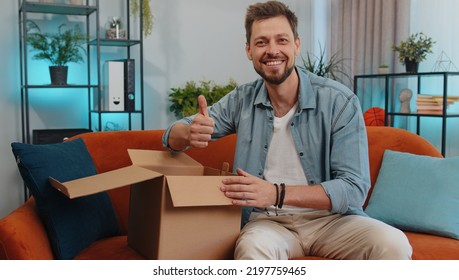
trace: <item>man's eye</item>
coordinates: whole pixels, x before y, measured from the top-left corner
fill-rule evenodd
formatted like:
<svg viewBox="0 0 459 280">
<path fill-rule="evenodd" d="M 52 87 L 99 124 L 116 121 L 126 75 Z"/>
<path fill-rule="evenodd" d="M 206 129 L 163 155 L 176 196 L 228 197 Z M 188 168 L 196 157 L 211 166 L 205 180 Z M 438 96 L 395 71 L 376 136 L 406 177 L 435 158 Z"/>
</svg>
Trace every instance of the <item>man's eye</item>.
<svg viewBox="0 0 459 280">
<path fill-rule="evenodd" d="M 282 38 L 278 41 L 281 43 L 285 43 L 284 44 L 289 42 L 288 39 L 284 38 Z"/>
<path fill-rule="evenodd" d="M 256 41 L 255 44 L 257 46 L 263 46 L 267 44 L 263 41 Z"/>
</svg>

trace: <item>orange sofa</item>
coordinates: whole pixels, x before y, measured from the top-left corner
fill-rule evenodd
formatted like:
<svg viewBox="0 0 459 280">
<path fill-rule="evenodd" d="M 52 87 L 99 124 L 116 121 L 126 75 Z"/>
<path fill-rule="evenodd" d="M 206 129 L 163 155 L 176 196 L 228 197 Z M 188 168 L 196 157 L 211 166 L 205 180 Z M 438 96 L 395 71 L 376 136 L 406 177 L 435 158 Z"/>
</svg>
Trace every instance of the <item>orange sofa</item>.
<svg viewBox="0 0 459 280">
<path fill-rule="evenodd" d="M 34 199 L 30 198 L 25 203 L 8 215 L 0 220 L 0 259 L 54 259 L 47 235 L 43 224 L 37 214 Z M 131 164 L 127 152 L 127 148 L 141 149 L 164 150 L 161 143 L 162 130 L 141 131 L 95 132 L 78 135 L 84 140 L 99 173 L 126 166 Z M 386 127 L 367 127 L 369 146 L 370 169 L 372 186 L 374 185 L 381 165 L 383 153 L 387 149 L 437 157 L 442 157 L 437 149 L 421 137 L 401 129 Z M 130 260 L 143 258 L 127 245 L 127 240 L 126 236 L 129 204 L 129 186 L 109 191 L 121 230 L 122 235 L 97 241 L 77 255 L 76 259 L 113 259 Z M 405 232 L 413 248 L 413 259 L 459 259 L 459 240 L 421 233 Z M 191 149 L 185 152 L 204 165 L 216 168 L 221 168 L 223 162 L 229 162 L 232 167 L 235 144 L 235 134 L 211 143 L 207 149 Z M 304 259 L 315 259 L 310 256 L 305 256 Z"/>
</svg>

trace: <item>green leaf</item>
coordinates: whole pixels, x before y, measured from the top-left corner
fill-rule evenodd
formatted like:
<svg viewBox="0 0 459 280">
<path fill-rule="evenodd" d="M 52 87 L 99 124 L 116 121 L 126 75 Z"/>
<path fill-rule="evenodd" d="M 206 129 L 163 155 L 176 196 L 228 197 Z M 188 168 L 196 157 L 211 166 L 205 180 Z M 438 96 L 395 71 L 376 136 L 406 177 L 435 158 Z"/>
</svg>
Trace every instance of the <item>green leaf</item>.
<svg viewBox="0 0 459 280">
<path fill-rule="evenodd" d="M 237 87 L 237 83 L 231 79 L 228 84 L 223 86 L 217 85 L 212 81 L 200 81 L 199 84 L 193 81 L 186 82 L 184 87 L 180 88 L 171 88 L 171 91 L 169 95 L 169 100 L 171 104 L 169 110 L 179 119 L 186 116 L 190 116 L 196 114 L 199 109 L 197 100 L 198 96 L 202 94 L 206 97 L 207 103 L 209 106 L 220 100 L 224 96 Z"/>
<path fill-rule="evenodd" d="M 416 62 L 420 62 L 425 60 L 428 53 L 432 53 L 432 47 L 435 43 L 432 38 L 428 37 L 422 32 L 418 32 L 410 35 L 406 41 L 402 41 L 397 45 L 393 45 L 392 48 L 394 51 L 399 52 L 399 61 L 401 64 L 405 64 L 405 60 L 408 60 Z"/>
<path fill-rule="evenodd" d="M 71 62 L 78 63 L 84 61 L 82 53 L 86 51 L 83 45 L 88 42 L 88 37 L 82 33 L 78 25 L 75 25 L 73 29 L 64 30 L 65 24 L 61 24 L 58 29 L 57 33 L 42 32 L 36 23 L 32 21 L 27 21 L 27 42 L 36 52 L 32 58 L 38 60 L 48 60 L 53 65 L 60 66 L 64 66 Z"/>
</svg>

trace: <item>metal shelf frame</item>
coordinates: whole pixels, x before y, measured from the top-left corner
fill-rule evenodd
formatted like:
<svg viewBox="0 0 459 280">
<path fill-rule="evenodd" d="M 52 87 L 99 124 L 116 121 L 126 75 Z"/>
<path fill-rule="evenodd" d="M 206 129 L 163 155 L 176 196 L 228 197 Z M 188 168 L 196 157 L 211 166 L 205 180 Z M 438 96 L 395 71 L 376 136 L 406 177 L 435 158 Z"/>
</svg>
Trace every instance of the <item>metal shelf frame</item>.
<svg viewBox="0 0 459 280">
<path fill-rule="evenodd" d="M 31 143 L 31 128 L 29 110 L 29 99 L 30 91 L 35 89 L 58 88 L 66 89 L 79 88 L 87 90 L 87 96 L 88 128 L 92 129 L 94 114 L 97 114 L 97 126 L 101 131 L 102 127 L 102 114 L 121 113 L 128 115 L 129 131 L 133 126 L 133 121 L 132 114 L 140 114 L 140 128 L 144 130 L 144 84 L 143 77 L 144 73 L 143 62 L 143 22 L 140 14 L 142 10 L 142 1 L 139 2 L 139 38 L 131 39 L 130 17 L 131 13 L 130 8 L 130 0 L 125 0 L 127 8 L 126 14 L 127 22 L 127 39 L 112 40 L 100 38 L 99 0 L 86 0 L 86 5 L 76 5 L 56 3 L 49 3 L 35 2 L 24 0 L 18 0 L 19 14 L 19 36 L 20 58 L 20 80 L 22 140 L 25 143 Z M 59 86 L 47 84 L 30 84 L 28 74 L 27 24 L 29 13 L 67 15 L 84 16 L 86 23 L 86 34 L 90 35 L 91 29 L 95 24 L 95 39 L 88 39 L 87 46 L 86 62 L 87 66 L 87 84 L 71 84 L 63 86 Z M 91 103 L 96 91 L 98 97 L 96 98 L 97 108 L 101 108 L 102 78 L 101 71 L 102 67 L 101 54 L 101 49 L 107 47 L 123 47 L 127 49 L 127 59 L 131 59 L 131 47 L 139 47 L 138 57 L 139 67 L 138 79 L 140 88 L 136 89 L 136 95 L 140 100 L 140 107 L 133 111 L 110 112 L 99 109 L 94 109 Z M 94 82 L 91 81 L 91 65 L 97 63 L 96 78 Z M 91 55 L 95 50 L 96 56 L 96 62 L 91 61 Z"/>
<path fill-rule="evenodd" d="M 30 102 L 29 97 L 32 92 L 38 89 L 80 89 L 86 93 L 87 103 L 88 128 L 92 130 L 93 122 L 93 117 L 96 116 L 97 128 L 102 131 L 102 115 L 123 114 L 127 115 L 128 125 L 128 129 L 132 130 L 133 122 L 143 130 L 144 128 L 144 83 L 143 52 L 143 20 L 141 15 L 142 7 L 142 1 L 139 1 L 139 25 L 133 28 L 138 28 L 139 38 L 131 38 L 130 15 L 131 17 L 130 0 L 121 0 L 126 2 L 127 11 L 122 11 L 125 12 L 127 25 L 126 32 L 127 38 L 112 40 L 101 38 L 100 18 L 99 13 L 100 9 L 99 4 L 99 0 L 85 0 L 85 4 L 81 5 L 76 5 L 56 3 L 45 3 L 33 1 L 22 0 L 18 0 L 19 36 L 20 62 L 20 93 L 21 115 L 22 143 L 32 143 L 31 131 L 32 131 L 29 112 Z M 86 34 L 90 35 L 92 30 L 95 28 L 95 38 L 91 39 L 88 38 L 86 47 L 87 83 L 79 84 L 71 84 L 60 86 L 48 84 L 30 84 L 29 79 L 28 64 L 27 27 L 28 15 L 31 13 L 80 16 L 84 18 L 86 25 Z M 126 59 L 131 59 L 131 48 L 135 47 L 140 49 L 136 55 L 139 71 L 141 73 L 136 73 L 136 88 L 135 92 L 136 98 L 141 99 L 137 103 L 134 111 L 119 111 L 115 112 L 102 110 L 101 103 L 102 105 L 101 94 L 103 91 L 101 69 L 102 69 L 101 48 L 109 48 L 116 47 L 126 48 Z M 25 201 L 29 195 L 26 187 L 24 186 Z M 95 53 L 96 61 L 92 61 L 91 56 Z M 97 64 L 95 72 L 90 68 Z M 138 116 L 134 120 L 133 115 Z"/>
<path fill-rule="evenodd" d="M 360 80 L 369 79 L 383 79 L 384 83 L 384 104 L 385 118 L 384 122 L 386 126 L 388 125 L 393 126 L 395 121 L 389 122 L 391 116 L 393 120 L 397 116 L 413 117 L 416 118 L 416 132 L 419 136 L 421 132 L 421 120 L 426 117 L 437 118 L 441 118 L 441 154 L 446 157 L 447 118 L 455 118 L 459 117 L 459 113 L 447 113 L 448 82 L 451 77 L 459 76 L 459 72 L 423 72 L 421 73 L 400 73 L 378 74 L 356 75 L 354 78 L 354 93 L 359 96 L 361 93 L 358 85 Z M 442 86 L 443 108 L 441 114 L 422 114 L 413 112 L 407 113 L 394 112 L 394 98 L 391 98 L 390 94 L 391 80 L 396 79 L 401 79 L 416 78 L 417 90 L 416 94 L 422 94 L 422 79 L 429 77 L 438 77 L 442 78 Z M 392 103 L 388 103 L 391 99 Z"/>
</svg>

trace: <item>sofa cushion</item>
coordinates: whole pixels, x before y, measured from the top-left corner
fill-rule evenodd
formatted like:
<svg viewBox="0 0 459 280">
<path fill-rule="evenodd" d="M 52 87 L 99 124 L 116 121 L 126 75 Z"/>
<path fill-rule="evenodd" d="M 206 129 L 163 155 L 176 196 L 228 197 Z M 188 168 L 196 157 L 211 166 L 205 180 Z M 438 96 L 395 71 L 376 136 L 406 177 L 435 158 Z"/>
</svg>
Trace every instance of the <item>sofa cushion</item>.
<svg viewBox="0 0 459 280">
<path fill-rule="evenodd" d="M 412 260 L 459 260 L 459 241 L 455 239 L 439 236 L 430 235 L 430 234 L 410 232 L 404 232 L 408 239 L 413 249 Z"/>
<path fill-rule="evenodd" d="M 56 144 L 37 145 L 18 143 L 11 144 L 18 166 L 21 175 L 27 187 L 35 198 L 38 212 L 45 225 L 54 254 L 56 259 L 72 259 L 79 252 L 95 241 L 103 238 L 119 234 L 119 226 L 109 196 L 105 192 L 74 199 L 69 199 L 50 185 L 49 178 L 51 176 L 61 181 L 67 181 L 96 174 L 96 170 L 92 159 L 84 143 L 81 139 Z"/>
<path fill-rule="evenodd" d="M 380 171 L 367 207 L 365 211 L 368 215 L 403 230 L 426 233 L 459 239 L 459 192 L 457 185 L 459 181 L 459 157 L 446 158 L 438 158 L 386 150 L 383 159 Z"/>
<path fill-rule="evenodd" d="M 121 235 L 100 240 L 95 242 L 88 247 L 81 251 L 75 258 L 77 260 L 145 260 L 145 258 L 128 245 L 127 236 L 125 235 Z"/>
</svg>

